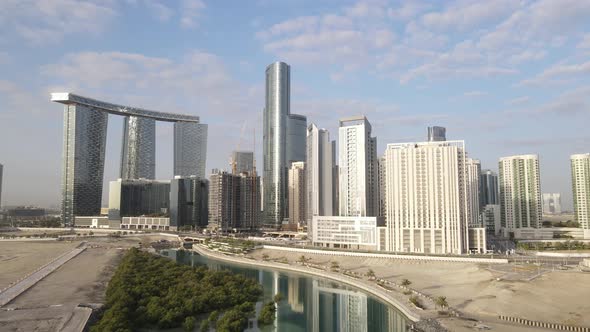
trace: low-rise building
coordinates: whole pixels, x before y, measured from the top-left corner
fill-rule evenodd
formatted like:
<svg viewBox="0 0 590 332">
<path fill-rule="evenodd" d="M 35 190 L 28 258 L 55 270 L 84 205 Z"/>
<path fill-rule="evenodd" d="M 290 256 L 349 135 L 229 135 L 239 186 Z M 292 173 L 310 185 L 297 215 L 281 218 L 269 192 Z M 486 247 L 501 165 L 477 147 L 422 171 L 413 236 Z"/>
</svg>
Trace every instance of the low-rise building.
<svg viewBox="0 0 590 332">
<path fill-rule="evenodd" d="M 166 217 L 123 217 L 121 221 L 121 229 L 140 230 L 144 229 L 153 230 L 166 230 L 177 231 L 177 226 L 170 226 L 170 218 Z"/>
<path fill-rule="evenodd" d="M 115 229 L 120 228 L 120 220 L 109 220 L 107 216 L 75 216 L 75 226 L 81 228 L 103 228 L 108 229 L 113 228 Z"/>
<path fill-rule="evenodd" d="M 385 231 L 380 229 L 385 227 L 384 217 L 355 217 L 333 216 L 313 216 L 312 222 L 312 226 L 313 231 L 311 235 L 312 243 L 317 246 L 323 247 L 365 250 L 384 250 L 383 243 L 380 239 L 380 234 L 384 235 Z"/>
</svg>

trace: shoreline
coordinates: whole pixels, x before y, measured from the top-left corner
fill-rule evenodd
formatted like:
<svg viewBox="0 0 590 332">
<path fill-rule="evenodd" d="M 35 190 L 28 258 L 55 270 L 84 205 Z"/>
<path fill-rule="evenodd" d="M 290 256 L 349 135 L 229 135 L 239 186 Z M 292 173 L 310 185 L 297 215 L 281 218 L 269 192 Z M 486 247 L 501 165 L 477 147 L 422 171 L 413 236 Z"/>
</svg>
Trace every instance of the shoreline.
<svg viewBox="0 0 590 332">
<path fill-rule="evenodd" d="M 410 321 L 415 323 L 425 318 L 414 312 L 407 305 L 390 295 L 384 290 L 360 280 L 326 271 L 322 270 L 315 270 L 301 266 L 295 265 L 278 265 L 281 263 L 271 263 L 231 256 L 209 250 L 195 245 L 192 250 L 204 256 L 241 265 L 252 266 L 298 273 L 310 275 L 317 277 L 329 279 L 333 281 L 343 283 L 368 293 L 389 305 L 393 307 L 401 313 Z"/>
</svg>

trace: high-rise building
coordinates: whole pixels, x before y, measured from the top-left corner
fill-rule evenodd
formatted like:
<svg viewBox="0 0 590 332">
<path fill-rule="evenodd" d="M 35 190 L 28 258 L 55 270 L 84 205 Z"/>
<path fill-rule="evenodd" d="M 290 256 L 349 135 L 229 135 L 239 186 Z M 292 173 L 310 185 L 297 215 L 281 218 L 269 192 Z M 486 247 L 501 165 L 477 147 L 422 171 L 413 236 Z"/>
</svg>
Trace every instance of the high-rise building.
<svg viewBox="0 0 590 332">
<path fill-rule="evenodd" d="M 266 83 L 263 138 L 263 151 L 264 203 L 263 222 L 266 227 L 278 228 L 284 219 L 288 217 L 287 175 L 290 162 L 297 161 L 305 161 L 306 140 L 306 117 L 290 113 L 290 67 L 286 63 L 276 62 L 266 67 Z"/>
<path fill-rule="evenodd" d="M 581 228 L 584 230 L 584 238 L 590 238 L 590 153 L 584 154 L 575 154 L 570 157 L 571 163 L 572 183 L 575 219 L 575 221 L 579 223 Z"/>
<path fill-rule="evenodd" d="M 261 196 L 260 187 L 260 177 L 254 172 L 248 173 L 244 172 L 240 174 L 240 187 L 239 220 L 240 228 L 250 230 L 255 230 L 260 228 Z"/>
<path fill-rule="evenodd" d="M 224 231 L 228 231 L 232 229 L 240 228 L 239 221 L 240 177 L 225 171 L 214 170 L 210 177 L 209 192 L 209 222 L 208 227 L 215 230 Z"/>
<path fill-rule="evenodd" d="M 174 127 L 174 175 L 183 176 L 196 176 L 200 178 L 205 178 L 206 166 L 207 143 L 208 125 L 204 124 L 192 122 L 175 122 Z"/>
<path fill-rule="evenodd" d="M 428 142 L 388 144 L 385 155 L 386 199 L 386 216 L 388 236 L 387 251 L 396 251 L 430 253 L 449 253 L 460 254 L 468 251 L 468 225 L 474 223 L 469 218 L 469 178 L 464 141 L 435 141 Z"/>
<path fill-rule="evenodd" d="M 341 216 L 378 216 L 378 170 L 376 148 L 376 137 L 371 137 L 371 126 L 368 120 L 364 116 L 347 118 L 340 120 L 339 139 L 339 212 Z"/>
<path fill-rule="evenodd" d="M 0 164 L 0 211 L 2 207 L 2 195 L 3 177 L 3 166 L 4 165 Z"/>
<path fill-rule="evenodd" d="M 561 194 L 559 193 L 544 193 L 542 194 L 543 202 L 543 214 L 561 214 Z"/>
<path fill-rule="evenodd" d="M 479 160 L 474 159 L 470 158 L 466 158 L 467 174 L 467 195 L 466 199 L 468 212 L 467 210 L 466 219 L 471 227 L 483 227 L 485 226 L 480 222 L 480 200 L 479 196 L 480 192 L 480 183 L 481 165 Z"/>
<path fill-rule="evenodd" d="M 124 119 L 120 172 L 120 178 L 125 179 L 137 179 L 141 178 L 150 179 L 155 179 L 155 120 L 151 118 L 146 118 L 134 116 L 127 116 Z"/>
<path fill-rule="evenodd" d="M 383 156 L 378 158 L 378 174 L 379 182 L 378 180 L 379 188 L 379 216 L 386 216 L 386 177 L 385 179 L 386 161 L 385 156 Z"/>
<path fill-rule="evenodd" d="M 170 181 L 165 181 L 141 179 L 119 179 L 116 181 L 111 181 L 109 188 L 109 207 L 108 216 L 109 220 L 122 220 L 123 217 L 136 217 L 140 216 L 157 217 L 165 217 L 169 215 L 170 197 Z"/>
<path fill-rule="evenodd" d="M 254 168 L 254 153 L 251 151 L 232 151 L 232 161 L 234 164 L 232 168 L 232 173 L 235 169 L 235 174 L 240 174 L 244 172 L 248 173 L 253 172 Z"/>
<path fill-rule="evenodd" d="M 308 128 L 307 133 L 307 160 L 305 165 L 306 169 L 307 209 L 307 214 L 306 221 L 308 229 L 308 234 L 312 233 L 311 224 L 312 216 L 331 216 L 333 212 L 333 146 L 329 136 L 329 132 L 325 129 L 319 129 L 315 124 L 311 124 Z"/>
<path fill-rule="evenodd" d="M 208 224 L 208 206 L 209 184 L 208 180 L 199 178 L 195 176 L 187 177 L 176 176 L 170 183 L 170 226 L 180 228 L 184 226 L 190 226 L 194 228 L 205 228 Z"/>
<path fill-rule="evenodd" d="M 482 212 L 482 223 L 485 225 L 486 231 L 495 235 L 499 235 L 501 230 L 501 209 L 500 205 L 495 205 L 491 204 L 485 206 Z"/>
<path fill-rule="evenodd" d="M 498 177 L 496 173 L 490 170 L 483 170 L 480 177 L 480 209 L 488 205 L 499 205 L 498 192 Z"/>
<path fill-rule="evenodd" d="M 289 214 L 289 224 L 291 224 L 291 229 L 298 225 L 304 224 L 308 215 L 306 211 L 306 200 L 307 196 L 306 187 L 306 179 L 305 175 L 306 171 L 306 166 L 304 162 L 293 162 L 289 170 L 288 177 L 288 192 L 289 202 L 288 206 Z"/>
<path fill-rule="evenodd" d="M 435 126 L 431 126 L 433 127 L 428 127 L 428 140 L 429 142 L 442 141 L 446 141 L 446 129 L 445 127 Z"/>
<path fill-rule="evenodd" d="M 334 216 L 339 216 L 339 169 L 337 157 L 336 142 L 334 139 L 331 143 L 332 149 L 332 166 L 333 164 L 332 173 L 332 207 L 333 205 L 332 214 Z"/>
<path fill-rule="evenodd" d="M 541 226 L 542 210 L 542 205 L 540 183 L 540 179 L 539 160 L 537 155 L 518 155 L 514 156 L 500 158 L 499 165 L 499 185 L 501 212 L 501 227 L 507 231 L 512 232 L 516 229 L 538 228 Z"/>
<path fill-rule="evenodd" d="M 69 93 L 52 93 L 51 100 L 64 104 L 63 156 L 62 161 L 62 222 L 69 227 L 74 225 L 75 216 L 95 216 L 100 213 L 103 182 L 108 115 L 113 114 L 126 117 L 120 170 L 123 178 L 152 177 L 155 170 L 153 136 L 153 121 L 175 122 L 174 166 L 176 175 L 195 175 L 203 177 L 206 157 L 206 142 L 207 126 L 199 123 L 199 117 L 195 116 L 159 112 L 105 102 Z"/>
</svg>

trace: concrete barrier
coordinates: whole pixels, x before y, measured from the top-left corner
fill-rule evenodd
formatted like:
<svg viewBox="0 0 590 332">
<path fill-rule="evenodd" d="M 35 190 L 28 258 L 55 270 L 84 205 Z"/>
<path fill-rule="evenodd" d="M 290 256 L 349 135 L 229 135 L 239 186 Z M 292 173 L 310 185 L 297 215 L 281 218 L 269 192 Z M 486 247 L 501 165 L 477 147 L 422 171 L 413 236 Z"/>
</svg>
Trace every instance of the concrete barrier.
<svg viewBox="0 0 590 332">
<path fill-rule="evenodd" d="M 542 252 L 538 252 L 537 251 L 536 256 L 543 257 L 555 257 L 562 258 L 560 257 L 567 258 L 590 258 L 590 253 L 562 253 Z"/>
<path fill-rule="evenodd" d="M 502 320 L 519 324 L 529 326 L 543 328 L 548 329 L 569 331 L 582 332 L 590 332 L 590 327 L 584 327 L 568 325 L 561 324 L 536 321 L 515 317 L 506 316 L 500 315 L 498 318 Z"/>
<path fill-rule="evenodd" d="M 377 258 L 398 259 L 404 260 L 427 261 L 455 262 L 472 263 L 503 264 L 507 264 L 509 260 L 505 259 L 479 258 L 468 257 L 452 256 L 447 257 L 435 256 L 411 255 L 404 255 L 388 254 L 374 253 L 352 252 L 347 251 L 325 250 L 312 249 L 294 248 L 269 245 L 264 244 L 263 247 L 264 249 L 284 251 L 297 252 L 310 254 L 357 257 Z"/>
</svg>

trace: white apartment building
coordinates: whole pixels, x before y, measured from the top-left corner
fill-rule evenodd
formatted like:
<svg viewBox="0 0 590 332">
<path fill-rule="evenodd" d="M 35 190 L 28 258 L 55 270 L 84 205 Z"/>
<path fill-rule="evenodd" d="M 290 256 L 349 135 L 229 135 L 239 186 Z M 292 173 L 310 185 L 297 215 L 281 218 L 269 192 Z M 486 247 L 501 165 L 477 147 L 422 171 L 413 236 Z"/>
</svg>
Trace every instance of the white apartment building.
<svg viewBox="0 0 590 332">
<path fill-rule="evenodd" d="M 469 209 L 470 188 L 464 141 L 434 141 L 426 142 L 388 144 L 385 154 L 385 163 L 387 239 L 387 251 L 394 251 L 443 254 L 448 253 L 459 254 L 466 253 L 469 248 L 468 239 L 468 224 L 474 224 Z"/>
<path fill-rule="evenodd" d="M 304 223 L 307 216 L 306 209 L 306 193 L 305 168 L 306 166 L 304 162 L 293 162 L 288 172 L 288 206 L 289 224 L 296 229 L 295 225 L 300 225 Z"/>
<path fill-rule="evenodd" d="M 371 125 L 365 117 L 353 117 L 340 120 L 339 135 L 339 210 L 340 216 L 378 216 L 378 171 L 376 149 L 376 137 L 371 137 Z"/>
<path fill-rule="evenodd" d="M 382 232 L 380 229 L 384 227 L 384 219 L 381 217 L 368 217 L 320 216 L 313 216 L 312 225 L 314 231 L 311 238 L 313 245 L 324 247 L 337 248 L 367 250 L 385 250 L 382 246 L 384 242 L 380 240 Z"/>
<path fill-rule="evenodd" d="M 590 239 L 590 153 L 584 154 L 575 154 L 570 157 L 571 163 L 572 181 L 575 219 L 583 230 L 585 239 Z"/>
<path fill-rule="evenodd" d="M 333 214 L 333 162 L 334 156 L 333 145 L 330 140 L 329 133 L 326 129 L 320 129 L 315 124 L 311 124 L 307 130 L 306 175 L 306 195 L 307 213 L 306 220 L 309 236 L 313 231 L 311 223 L 313 216 L 329 216 Z"/>
<path fill-rule="evenodd" d="M 543 214 L 547 214 L 551 215 L 556 214 L 561 214 L 561 194 L 559 193 L 544 193 L 542 194 L 543 204 Z"/>
<path fill-rule="evenodd" d="M 517 155 L 513 156 L 500 158 L 499 165 L 499 179 L 501 214 L 501 226 L 505 231 L 505 233 L 514 233 L 516 237 L 533 237 L 535 233 L 534 229 L 541 228 L 542 210 L 542 205 L 540 183 L 540 179 L 539 160 L 537 155 Z"/>
<path fill-rule="evenodd" d="M 467 212 L 466 219 L 468 222 L 469 226 L 476 227 L 481 227 L 485 226 L 480 222 L 479 214 L 480 216 L 480 201 L 479 196 L 480 192 L 479 187 L 480 183 L 481 165 L 480 161 L 476 159 L 466 158 L 467 178 Z"/>
</svg>

